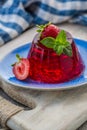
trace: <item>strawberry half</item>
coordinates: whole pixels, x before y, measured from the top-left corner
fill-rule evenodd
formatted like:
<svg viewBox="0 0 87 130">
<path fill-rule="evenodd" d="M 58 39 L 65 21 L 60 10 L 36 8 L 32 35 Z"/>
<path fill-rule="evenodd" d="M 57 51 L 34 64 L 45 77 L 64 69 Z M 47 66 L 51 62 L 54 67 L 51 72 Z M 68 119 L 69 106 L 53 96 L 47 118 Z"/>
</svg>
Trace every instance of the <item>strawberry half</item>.
<svg viewBox="0 0 87 130">
<path fill-rule="evenodd" d="M 27 58 L 19 58 L 21 57 L 17 54 L 16 56 L 18 60 L 19 61 L 12 65 L 13 67 L 12 72 L 13 70 L 13 73 L 17 79 L 21 80 L 25 80 L 29 75 L 30 66 L 29 61 Z"/>
</svg>

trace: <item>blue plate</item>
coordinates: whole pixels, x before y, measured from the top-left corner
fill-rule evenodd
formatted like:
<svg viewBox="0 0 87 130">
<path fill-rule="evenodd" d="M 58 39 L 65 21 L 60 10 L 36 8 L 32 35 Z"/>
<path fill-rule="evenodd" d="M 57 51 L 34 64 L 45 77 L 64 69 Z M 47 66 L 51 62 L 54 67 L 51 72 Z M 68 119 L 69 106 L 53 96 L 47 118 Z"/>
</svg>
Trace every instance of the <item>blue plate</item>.
<svg viewBox="0 0 87 130">
<path fill-rule="evenodd" d="M 15 55 L 18 54 L 22 56 L 23 57 L 27 57 L 27 55 L 31 45 L 31 43 L 29 44 L 24 45 L 14 50 L 4 57 L 4 58 L 0 63 L 0 75 L 5 82 L 6 80 L 6 82 L 11 84 L 17 87 L 21 87 L 30 89 L 45 90 L 56 90 L 69 89 L 84 85 L 85 84 L 87 84 L 87 42 L 82 40 L 75 39 L 75 42 L 78 48 L 80 53 L 85 65 L 85 70 L 83 74 L 79 77 L 75 79 L 68 82 L 55 84 L 51 84 L 39 83 L 32 81 L 28 79 L 27 79 L 24 81 L 20 81 L 15 78 L 12 72 L 12 69 L 11 64 L 13 64 L 16 60 L 16 59 Z"/>
</svg>

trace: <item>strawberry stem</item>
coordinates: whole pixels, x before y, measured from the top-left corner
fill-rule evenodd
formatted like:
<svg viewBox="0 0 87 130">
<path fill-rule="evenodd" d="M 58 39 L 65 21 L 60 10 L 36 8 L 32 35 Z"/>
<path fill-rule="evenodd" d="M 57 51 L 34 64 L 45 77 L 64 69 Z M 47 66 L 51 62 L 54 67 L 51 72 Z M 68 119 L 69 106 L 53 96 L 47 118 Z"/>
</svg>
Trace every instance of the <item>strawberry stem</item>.
<svg viewBox="0 0 87 130">
<path fill-rule="evenodd" d="M 18 54 L 16 54 L 16 57 L 19 62 L 21 59 L 20 55 Z"/>
<path fill-rule="evenodd" d="M 37 29 L 38 28 L 37 32 L 40 33 L 40 36 L 41 34 L 45 27 L 46 28 L 49 24 L 50 26 L 51 22 L 46 23 L 48 24 L 42 25 L 36 25 Z"/>
<path fill-rule="evenodd" d="M 15 63 L 10 65 L 13 67 L 15 64 Z"/>
</svg>

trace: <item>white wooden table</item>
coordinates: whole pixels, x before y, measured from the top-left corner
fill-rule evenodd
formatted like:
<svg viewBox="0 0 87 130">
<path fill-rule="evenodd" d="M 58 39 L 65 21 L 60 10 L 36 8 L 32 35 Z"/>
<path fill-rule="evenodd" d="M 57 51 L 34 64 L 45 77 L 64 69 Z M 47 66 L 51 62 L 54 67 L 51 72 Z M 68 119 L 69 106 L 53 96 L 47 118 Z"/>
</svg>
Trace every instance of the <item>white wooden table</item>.
<svg viewBox="0 0 87 130">
<path fill-rule="evenodd" d="M 66 91 L 47 92 L 29 91 L 27 92 L 26 97 L 28 101 L 29 95 L 30 95 L 36 104 L 35 108 L 29 111 L 24 111 L 20 112 L 8 120 L 7 125 L 14 130 L 74 130 L 80 126 L 83 122 L 87 120 L 87 88 L 86 86 L 75 89 Z M 23 34 L 12 41 L 5 45 L 0 48 L 0 60 L 9 52 L 13 49 L 24 44 L 29 42 L 32 41 L 33 37 L 36 32 L 35 31 L 36 29 L 34 28 L 27 31 Z M 87 27 L 80 26 L 67 24 L 65 24 L 60 26 L 70 32 L 74 37 L 82 39 L 87 40 Z"/>
</svg>

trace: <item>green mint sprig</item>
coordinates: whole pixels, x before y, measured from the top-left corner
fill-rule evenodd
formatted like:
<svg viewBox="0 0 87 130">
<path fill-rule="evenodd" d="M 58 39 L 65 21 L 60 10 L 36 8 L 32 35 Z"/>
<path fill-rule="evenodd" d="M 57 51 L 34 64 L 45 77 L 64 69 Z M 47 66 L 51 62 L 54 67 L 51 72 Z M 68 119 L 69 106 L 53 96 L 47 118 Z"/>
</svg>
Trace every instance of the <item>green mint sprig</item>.
<svg viewBox="0 0 87 130">
<path fill-rule="evenodd" d="M 48 48 L 50 48 L 54 50 L 58 55 L 65 54 L 71 57 L 72 55 L 72 49 L 71 45 L 67 39 L 66 32 L 63 30 L 61 30 L 56 38 L 56 39 L 52 37 L 47 37 L 41 40 L 40 42 L 45 46 Z"/>
</svg>

